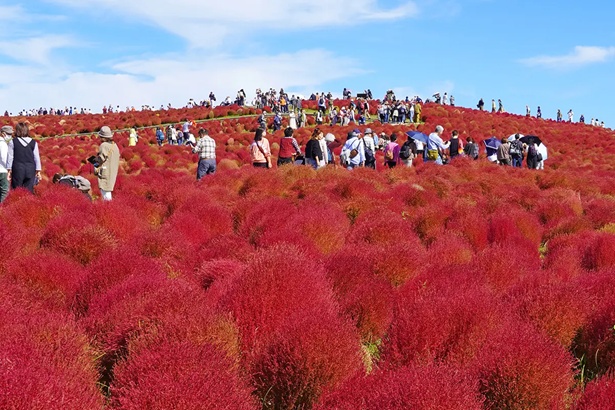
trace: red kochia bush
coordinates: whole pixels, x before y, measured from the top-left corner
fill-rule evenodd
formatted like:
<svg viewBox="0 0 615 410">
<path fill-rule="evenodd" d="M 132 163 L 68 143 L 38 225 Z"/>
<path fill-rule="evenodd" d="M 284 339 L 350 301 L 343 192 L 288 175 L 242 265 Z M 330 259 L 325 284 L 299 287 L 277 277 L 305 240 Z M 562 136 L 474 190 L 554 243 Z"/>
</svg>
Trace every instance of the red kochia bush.
<svg viewBox="0 0 615 410">
<path fill-rule="evenodd" d="M 590 375 L 598 375 L 610 372 L 615 372 L 615 300 L 611 299 L 603 301 L 599 306 L 599 309 L 589 317 L 588 321 L 580 330 L 575 340 L 575 353 L 578 358 L 584 357 L 585 369 Z"/>
<path fill-rule="evenodd" d="M 570 390 L 575 384 L 572 370 L 573 362 L 572 358 L 562 347 L 551 341 L 530 326 L 515 320 L 510 320 L 489 338 L 476 361 L 475 366 L 480 383 L 480 391 L 485 398 L 486 409 L 538 409 L 565 408 Z"/>
<path fill-rule="evenodd" d="M 324 269 L 293 246 L 281 245 L 257 253 L 248 264 L 247 268 L 231 285 L 223 305 L 228 307 L 236 319 L 240 332 L 245 359 L 245 365 L 252 377 L 252 382 L 265 408 L 309 408 L 322 392 L 334 387 L 360 368 L 359 341 L 350 322 L 339 317 L 331 288 L 325 276 Z"/>
<path fill-rule="evenodd" d="M 502 245 L 514 245 L 526 247 L 530 249 L 535 248 L 537 249 L 541 242 L 543 229 L 537 217 L 531 213 L 513 209 L 498 209 L 495 214 L 491 217 L 489 233 L 489 238 L 490 242 Z"/>
<path fill-rule="evenodd" d="M 381 371 L 369 376 L 358 376 L 350 380 L 338 389 L 325 397 L 314 409 L 319 410 L 345 410 L 368 409 L 388 410 L 405 409 L 419 409 L 426 410 L 449 409 L 482 410 L 482 399 L 478 393 L 478 386 L 476 380 L 472 380 L 468 375 L 451 367 L 439 366 L 413 367 L 411 366 L 392 371 Z"/>
<path fill-rule="evenodd" d="M 416 241 L 417 238 L 410 224 L 402 218 L 402 215 L 391 211 L 378 209 L 377 211 L 369 211 L 361 214 L 356 220 L 351 230 L 348 241 L 351 243 L 365 243 L 375 245 L 395 246 L 400 242 L 404 242 L 409 239 Z"/>
<path fill-rule="evenodd" d="M 207 324 L 210 316 L 205 306 L 202 293 L 193 285 L 180 279 L 169 279 L 162 274 L 147 276 L 134 276 L 92 299 L 88 315 L 84 320 L 85 328 L 90 335 L 96 337 L 102 349 L 108 356 L 121 355 L 131 341 L 146 336 L 150 333 L 172 328 L 185 334 L 194 323 Z"/>
<path fill-rule="evenodd" d="M 477 274 L 481 276 L 493 291 L 498 292 L 504 292 L 516 283 L 522 278 L 535 272 L 540 269 L 540 260 L 538 249 L 530 248 L 523 246 L 518 247 L 513 243 L 502 244 L 504 245 L 493 244 L 476 255 L 474 261 L 474 268 Z"/>
<path fill-rule="evenodd" d="M 343 245 L 350 226 L 349 220 L 343 212 L 332 204 L 326 202 L 322 203 L 310 200 L 303 200 L 292 218 L 286 219 L 284 229 L 267 231 L 261 240 L 265 244 L 270 244 L 284 242 L 296 244 L 305 242 L 308 249 L 313 249 L 320 254 L 329 254 L 340 249 Z"/>
<path fill-rule="evenodd" d="M 21 284 L 31 292 L 30 297 L 45 303 L 47 307 L 60 309 L 68 313 L 75 303 L 75 297 L 80 283 L 85 275 L 85 269 L 74 261 L 63 255 L 51 251 L 41 250 L 35 254 L 21 257 L 17 256 L 7 261 L 6 271 L 16 282 Z"/>
<path fill-rule="evenodd" d="M 457 207 L 456 209 L 446 223 L 446 230 L 465 237 L 472 246 L 475 251 L 479 251 L 488 246 L 489 224 L 486 218 L 476 211 L 474 207 Z"/>
<path fill-rule="evenodd" d="M 576 333 L 585 322 L 586 314 L 585 304 L 588 303 L 584 289 L 575 284 L 550 280 L 546 272 L 542 271 L 529 277 L 513 288 L 505 297 L 511 309 L 517 312 L 523 320 L 529 321 L 546 334 L 566 348 L 569 348 Z"/>
<path fill-rule="evenodd" d="M 155 276 L 163 273 L 162 269 L 152 260 L 139 254 L 133 249 L 122 248 L 109 250 L 104 253 L 97 259 L 88 266 L 86 275 L 80 285 L 76 300 L 75 311 L 76 315 L 84 315 L 88 309 L 91 299 L 96 296 L 104 293 L 113 286 L 117 285 L 126 279 L 135 276 Z"/>
<path fill-rule="evenodd" d="M 573 408 L 576 410 L 615 410 L 615 375 L 606 375 L 594 380 L 586 385 L 583 395 Z"/>
<path fill-rule="evenodd" d="M 575 266 L 589 271 L 593 271 L 615 267 L 615 234 L 606 232 L 583 232 L 570 235 L 563 235 L 548 242 L 548 250 L 547 257 L 545 261 L 545 266 L 557 266 L 560 259 L 574 263 Z"/>
<path fill-rule="evenodd" d="M 114 247 L 118 242 L 111 233 L 97 224 L 91 214 L 88 214 L 83 211 L 73 211 L 64 213 L 49 223 L 41 239 L 41 246 L 55 250 L 71 257 L 81 264 L 87 264 L 108 249 Z"/>
<path fill-rule="evenodd" d="M 115 379 L 111 390 L 113 407 L 126 410 L 157 409 L 164 410 L 172 408 L 186 410 L 195 409 L 258 409 L 256 399 L 250 395 L 251 390 L 246 382 L 240 378 L 230 361 L 219 351 L 210 344 L 197 345 L 186 341 L 172 341 L 159 338 L 149 346 L 143 346 L 132 352 L 129 358 L 116 366 Z"/>
<path fill-rule="evenodd" d="M 457 291 L 453 289 L 444 292 L 431 287 L 423 288 L 418 279 L 405 285 L 397 296 L 395 315 L 384 351 L 383 358 L 386 363 L 396 366 L 403 366 L 413 364 L 427 364 L 437 362 L 454 363 L 466 363 L 474 359 L 482 346 L 499 322 L 499 316 L 494 302 L 487 293 L 476 291 Z"/>
<path fill-rule="evenodd" d="M 370 342 L 376 342 L 384 336 L 393 318 L 393 288 L 386 278 L 377 276 L 373 270 L 374 249 L 368 245 L 348 245 L 339 252 L 330 256 L 326 263 L 327 273 L 332 282 L 336 297 L 344 313 L 351 318 L 360 332 L 363 341 Z"/>
<path fill-rule="evenodd" d="M 38 409 L 65 410 L 98 409 L 102 408 L 103 399 L 96 386 L 97 376 L 95 365 L 95 354 L 88 344 L 88 340 L 68 314 L 49 311 L 46 305 L 30 299 L 29 291 L 10 283 L 4 278 L 0 276 L 0 409 Z"/>
</svg>

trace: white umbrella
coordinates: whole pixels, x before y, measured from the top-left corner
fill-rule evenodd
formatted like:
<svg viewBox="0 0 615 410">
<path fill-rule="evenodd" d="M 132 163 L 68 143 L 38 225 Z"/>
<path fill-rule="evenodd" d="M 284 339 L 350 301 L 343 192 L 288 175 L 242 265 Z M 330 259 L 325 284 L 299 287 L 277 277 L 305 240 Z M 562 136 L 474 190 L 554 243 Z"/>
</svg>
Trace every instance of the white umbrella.
<svg viewBox="0 0 615 410">
<path fill-rule="evenodd" d="M 542 156 L 543 161 L 549 158 L 548 157 L 547 147 L 543 144 L 542 143 L 537 146 L 537 150 Z"/>
<path fill-rule="evenodd" d="M 517 134 L 513 134 L 511 135 L 507 138 L 508 143 L 509 142 L 511 142 L 515 140 Z M 525 136 L 522 134 L 518 134 L 520 139 L 521 138 Z"/>
</svg>

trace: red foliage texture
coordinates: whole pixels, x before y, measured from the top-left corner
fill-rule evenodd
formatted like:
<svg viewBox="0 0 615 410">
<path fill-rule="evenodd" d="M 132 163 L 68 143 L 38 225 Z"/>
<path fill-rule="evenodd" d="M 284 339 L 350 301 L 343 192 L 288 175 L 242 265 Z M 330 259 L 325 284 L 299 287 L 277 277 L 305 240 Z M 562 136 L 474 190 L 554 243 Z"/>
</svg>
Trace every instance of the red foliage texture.
<svg viewBox="0 0 615 410">
<path fill-rule="evenodd" d="M 0 263 L 0 407 L 57 409 L 144 408 L 383 409 L 406 408 L 522 409 L 611 408 L 615 362 L 615 152 L 611 130 L 426 103 L 421 125 L 368 124 L 376 132 L 430 131 L 438 124 L 479 140 L 521 132 L 540 136 L 550 151 L 543 171 L 494 166 L 481 157 L 477 162 L 462 158 L 443 168 L 417 160 L 413 168 L 384 169 L 380 152 L 378 170 L 295 167 L 265 170 L 251 168 L 247 145 L 252 141 L 258 110 L 237 107 L 61 117 L 29 117 L 35 134 L 43 137 L 84 131 L 86 135 L 41 140 L 44 176 L 34 195 L 17 189 L 0 206 L 0 233 L 4 251 Z M 183 146 L 157 146 L 153 128 L 141 129 L 138 146 L 128 147 L 126 128 L 183 122 L 186 118 L 201 121 L 217 142 L 218 172 L 195 182 L 196 156 Z M 86 159 L 96 151 L 99 140 L 93 133 L 104 123 L 114 128 L 123 159 L 112 203 L 98 201 L 96 180 Z M 94 202 L 72 189 L 53 185 L 49 179 L 56 171 L 83 175 L 93 183 Z M 325 126 L 322 131 L 342 136 L 355 127 Z M 303 146 L 313 130 L 309 126 L 294 133 Z M 269 136 L 275 162 L 281 130 Z"/>
</svg>

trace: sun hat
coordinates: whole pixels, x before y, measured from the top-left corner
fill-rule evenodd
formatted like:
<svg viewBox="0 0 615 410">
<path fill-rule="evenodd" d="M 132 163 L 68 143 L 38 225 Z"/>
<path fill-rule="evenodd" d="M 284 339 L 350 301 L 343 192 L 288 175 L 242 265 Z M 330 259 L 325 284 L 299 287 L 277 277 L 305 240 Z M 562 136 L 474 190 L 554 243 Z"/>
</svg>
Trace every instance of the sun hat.
<svg viewBox="0 0 615 410">
<path fill-rule="evenodd" d="M 325 137 L 325 141 L 328 142 L 333 142 L 335 140 L 335 136 L 331 133 L 327 133 Z"/>
<path fill-rule="evenodd" d="M 14 131 L 13 132 L 13 127 L 8 125 L 4 125 L 6 126 L 2 126 L 1 131 L 4 133 L 8 135 L 12 135 Z"/>
<path fill-rule="evenodd" d="M 365 135 L 369 134 L 373 134 L 373 132 L 371 128 L 367 128 L 364 133 Z"/>
<path fill-rule="evenodd" d="M 103 126 L 98 133 L 98 136 L 101 138 L 112 139 L 114 135 L 109 126 Z"/>
</svg>

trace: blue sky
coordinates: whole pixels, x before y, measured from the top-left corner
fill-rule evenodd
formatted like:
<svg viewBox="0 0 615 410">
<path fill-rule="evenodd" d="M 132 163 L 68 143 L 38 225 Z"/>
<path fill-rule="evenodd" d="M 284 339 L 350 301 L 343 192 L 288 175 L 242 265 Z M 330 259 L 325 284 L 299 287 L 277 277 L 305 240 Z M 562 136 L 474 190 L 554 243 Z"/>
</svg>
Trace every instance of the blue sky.
<svg viewBox="0 0 615 410">
<path fill-rule="evenodd" d="M 539 104 L 545 117 L 554 118 L 558 107 L 564 114 L 572 108 L 576 119 L 583 113 L 588 121 L 594 116 L 613 128 L 615 119 L 610 98 L 615 95 L 615 31 L 612 27 L 615 3 L 602 1 L 456 0 L 328 0 L 237 0 L 225 1 L 193 0 L 31 0 L 19 2 L 0 0 L 0 110 L 15 113 L 24 108 L 70 106 L 85 107 L 99 113 L 103 105 L 184 105 L 188 99 L 202 100 L 213 90 L 220 100 L 244 87 L 250 100 L 256 88 L 275 87 L 306 95 L 313 91 L 330 91 L 338 95 L 345 86 L 356 93 L 369 87 L 378 98 L 390 87 L 401 97 L 419 95 L 426 99 L 435 92 L 454 94 L 457 105 L 474 107 L 481 96 L 489 107 L 490 99 L 502 99 L 506 111 L 522 114 L 527 103 L 534 115 Z"/>
</svg>

